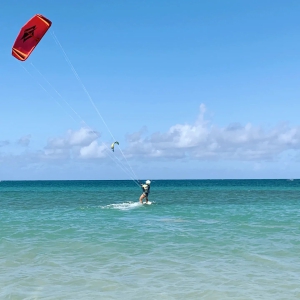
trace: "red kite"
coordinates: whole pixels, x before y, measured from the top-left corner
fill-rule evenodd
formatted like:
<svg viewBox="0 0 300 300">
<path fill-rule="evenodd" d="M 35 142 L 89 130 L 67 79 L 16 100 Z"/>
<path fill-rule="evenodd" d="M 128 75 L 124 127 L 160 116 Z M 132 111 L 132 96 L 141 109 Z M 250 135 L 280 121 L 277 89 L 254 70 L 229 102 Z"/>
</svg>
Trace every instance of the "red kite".
<svg viewBox="0 0 300 300">
<path fill-rule="evenodd" d="M 22 27 L 20 32 L 16 39 L 12 49 L 12 55 L 19 60 L 24 61 L 28 58 L 37 45 L 50 27 L 52 22 L 43 16 L 38 14 L 32 18 Z"/>
</svg>

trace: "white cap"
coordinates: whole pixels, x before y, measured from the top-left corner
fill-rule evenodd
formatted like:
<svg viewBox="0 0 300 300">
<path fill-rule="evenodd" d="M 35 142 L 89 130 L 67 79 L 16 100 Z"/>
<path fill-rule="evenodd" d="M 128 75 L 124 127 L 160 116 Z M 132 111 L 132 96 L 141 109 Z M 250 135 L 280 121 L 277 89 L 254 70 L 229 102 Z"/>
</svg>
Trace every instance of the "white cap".
<svg viewBox="0 0 300 300">
<path fill-rule="evenodd" d="M 148 185 L 152 184 L 151 183 L 151 181 L 150 180 L 146 180 L 145 184 L 146 183 Z"/>
</svg>

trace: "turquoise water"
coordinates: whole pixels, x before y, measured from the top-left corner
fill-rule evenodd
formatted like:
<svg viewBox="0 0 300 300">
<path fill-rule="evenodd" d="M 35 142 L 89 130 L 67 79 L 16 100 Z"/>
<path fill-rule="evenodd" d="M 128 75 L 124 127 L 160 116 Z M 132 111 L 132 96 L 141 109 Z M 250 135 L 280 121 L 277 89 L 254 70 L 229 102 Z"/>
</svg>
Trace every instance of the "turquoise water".
<svg viewBox="0 0 300 300">
<path fill-rule="evenodd" d="M 153 205 L 139 205 L 138 200 L 141 190 L 131 181 L 0 181 L 0 299 L 213 299 L 300 299 L 300 180 L 190 180 L 164 181 L 152 181 L 150 199 Z"/>
</svg>

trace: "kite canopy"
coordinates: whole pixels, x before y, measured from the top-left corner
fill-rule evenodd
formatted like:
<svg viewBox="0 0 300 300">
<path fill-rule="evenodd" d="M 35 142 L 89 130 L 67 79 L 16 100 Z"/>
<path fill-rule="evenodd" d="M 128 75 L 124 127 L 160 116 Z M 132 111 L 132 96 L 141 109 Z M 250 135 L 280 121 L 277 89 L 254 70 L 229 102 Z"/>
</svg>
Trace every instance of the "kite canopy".
<svg viewBox="0 0 300 300">
<path fill-rule="evenodd" d="M 119 142 L 118 141 L 114 141 L 116 142 L 112 143 L 111 148 L 114 153 L 114 146 L 115 144 L 119 145 Z"/>
<path fill-rule="evenodd" d="M 12 55 L 19 60 L 24 61 L 29 57 L 31 53 L 40 41 L 50 27 L 52 22 L 43 16 L 39 14 L 37 14 L 26 23 L 21 29 L 19 34 L 16 39 L 12 49 Z"/>
</svg>

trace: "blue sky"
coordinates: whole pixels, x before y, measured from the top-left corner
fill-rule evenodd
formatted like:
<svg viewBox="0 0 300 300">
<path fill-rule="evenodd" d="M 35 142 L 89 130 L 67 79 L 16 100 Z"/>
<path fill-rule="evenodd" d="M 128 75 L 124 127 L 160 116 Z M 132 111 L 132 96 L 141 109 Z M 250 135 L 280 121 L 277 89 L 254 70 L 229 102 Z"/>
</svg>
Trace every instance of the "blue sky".
<svg viewBox="0 0 300 300">
<path fill-rule="evenodd" d="M 0 18 L 0 96 L 0 180 L 69 179 L 169 179 L 263 178 L 299 178 L 300 120 L 299 116 L 300 106 L 300 38 L 299 1 L 191 1 L 166 0 L 104 1 L 34 1 L 26 2 L 10 0 L 1 5 Z M 54 23 L 27 61 L 21 63 L 11 56 L 11 48 L 20 29 L 36 13 L 42 14 Z M 79 81 L 64 57 L 64 50 L 78 75 Z M 115 139 L 121 143 L 113 152 L 108 148 Z M 55 35 L 62 47 L 56 43 Z"/>
</svg>

